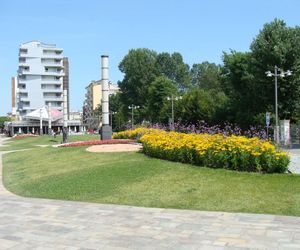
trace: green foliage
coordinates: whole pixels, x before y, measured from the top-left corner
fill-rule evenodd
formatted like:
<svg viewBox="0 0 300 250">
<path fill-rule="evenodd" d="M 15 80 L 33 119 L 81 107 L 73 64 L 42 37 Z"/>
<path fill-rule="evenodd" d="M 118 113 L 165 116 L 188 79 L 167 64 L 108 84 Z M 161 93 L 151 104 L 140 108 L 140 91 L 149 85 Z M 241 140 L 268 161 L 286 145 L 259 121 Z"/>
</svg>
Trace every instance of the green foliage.
<svg viewBox="0 0 300 250">
<path fill-rule="evenodd" d="M 125 108 L 132 104 L 136 105 L 143 106 L 148 97 L 148 89 L 151 82 L 158 76 L 158 72 L 155 64 L 157 53 L 154 51 L 147 49 L 132 49 L 123 59 L 119 65 L 120 71 L 124 74 L 124 78 L 119 84 L 121 92 L 120 96 L 121 100 Z"/>
<path fill-rule="evenodd" d="M 183 62 L 183 59 L 181 54 L 177 52 L 171 54 L 164 52 L 159 54 L 158 55 L 156 59 L 156 66 L 160 74 L 161 75 L 166 77 L 173 82 L 179 91 L 183 92 L 187 90 L 190 86 L 190 81 L 189 66 Z"/>
<path fill-rule="evenodd" d="M 282 78 L 278 77 L 278 88 L 279 114 L 280 118 L 289 119 L 293 119 L 294 116 L 297 115 L 296 110 L 300 100 L 300 70 L 300 27 L 291 28 L 286 26 L 286 24 L 281 20 L 275 19 L 274 21 L 265 25 L 251 45 L 252 55 L 255 67 L 255 74 L 261 87 L 263 96 L 265 97 L 266 103 L 264 107 L 269 103 L 274 103 L 274 77 L 270 78 L 265 77 L 265 71 L 269 70 L 274 72 L 274 66 L 276 65 L 284 70 L 293 70 L 293 76 Z"/>
<path fill-rule="evenodd" d="M 150 116 L 150 120 L 155 123 L 160 122 L 158 123 L 167 122 L 168 118 L 168 114 L 167 110 L 169 107 L 169 102 L 171 102 L 167 100 L 167 97 L 171 96 L 172 94 L 176 94 L 177 90 L 172 81 L 167 78 L 163 76 L 159 76 L 161 77 L 158 77 L 151 83 L 149 87 L 148 106 L 148 111 Z"/>
<path fill-rule="evenodd" d="M 245 53 L 232 51 L 228 54 L 224 52 L 223 61 L 224 61 L 223 76 L 224 89 L 230 100 L 230 108 L 232 115 L 229 120 L 233 121 L 245 126 L 252 124 L 258 114 L 275 110 L 274 89 L 274 77 L 267 77 L 265 72 L 269 70 L 273 72 L 276 65 L 284 70 L 292 70 L 294 75 L 284 78 L 278 77 L 278 99 L 279 115 L 280 119 L 290 119 L 294 121 L 299 119 L 300 89 L 300 27 L 293 28 L 287 27 L 283 21 L 276 19 L 272 22 L 264 25 L 263 29 L 259 33 L 250 46 L 251 51 Z"/>
<path fill-rule="evenodd" d="M 191 71 L 192 85 L 199 88 L 208 90 L 213 89 L 217 90 L 221 90 L 221 66 L 206 61 L 198 64 L 193 64 Z"/>
<path fill-rule="evenodd" d="M 0 129 L 3 129 L 4 127 L 4 122 L 9 121 L 11 121 L 11 118 L 10 117 L 2 116 L 0 118 Z"/>
<path fill-rule="evenodd" d="M 184 92 L 190 87 L 190 81 L 189 66 L 183 62 L 182 56 L 178 53 L 168 54 L 170 53 L 162 53 L 158 54 L 154 51 L 147 49 L 132 49 L 124 58 L 118 67 L 124 75 L 124 79 L 119 84 L 121 90 L 120 99 L 122 106 L 122 112 L 124 116 L 130 117 L 130 111 L 127 106 L 133 105 L 140 106 L 140 110 L 135 110 L 136 114 L 136 121 L 148 120 L 156 122 L 161 121 L 167 122 L 168 118 L 169 103 L 165 101 L 167 96 L 179 92 Z"/>
<path fill-rule="evenodd" d="M 195 124 L 200 121 L 205 121 L 211 123 L 217 121 L 219 112 L 225 107 L 228 100 L 225 94 L 222 92 L 212 90 L 196 89 L 192 89 L 184 95 L 182 100 L 179 103 L 180 107 L 179 111 L 177 115 L 181 114 L 181 118 L 184 123 L 190 123 Z"/>
<path fill-rule="evenodd" d="M 227 121 L 236 123 L 245 128 L 250 125 L 261 124 L 261 114 L 268 112 L 274 112 L 274 77 L 268 78 L 265 73 L 267 70 L 274 71 L 275 64 L 284 70 L 292 70 L 294 75 L 283 78 L 278 77 L 278 103 L 280 119 L 289 119 L 300 122 L 300 27 L 287 27 L 283 21 L 276 19 L 272 22 L 265 24 L 252 43 L 249 52 L 238 52 L 233 50 L 223 54 L 223 66 L 207 62 L 195 63 L 190 70 L 180 53 L 176 52 L 171 54 L 166 52 L 159 53 L 148 49 L 131 49 L 118 66 L 125 77 L 119 84 L 121 89 L 120 100 L 122 104 L 122 112 L 125 120 L 130 118 L 129 105 L 133 104 L 142 107 L 136 112 L 138 121 L 158 121 L 166 123 L 171 110 L 170 102 L 165 102 L 166 93 L 172 89 L 171 84 L 175 87 L 174 93 L 184 97 L 185 102 L 178 102 L 174 105 L 176 120 L 180 120 L 185 123 L 203 120 L 207 122 L 220 123 Z"/>
</svg>

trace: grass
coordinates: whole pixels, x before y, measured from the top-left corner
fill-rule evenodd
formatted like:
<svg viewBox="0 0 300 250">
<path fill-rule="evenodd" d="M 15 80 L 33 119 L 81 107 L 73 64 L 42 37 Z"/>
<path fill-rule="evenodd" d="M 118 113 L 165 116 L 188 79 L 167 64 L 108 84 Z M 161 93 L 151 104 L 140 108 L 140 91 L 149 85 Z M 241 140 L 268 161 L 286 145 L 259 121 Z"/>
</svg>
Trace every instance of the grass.
<svg viewBox="0 0 300 250">
<path fill-rule="evenodd" d="M 4 155 L 4 166 L 3 173 L 5 187 L 12 192 L 22 196 L 106 203 L 153 207 L 190 209 L 216 211 L 259 213 L 300 216 L 300 176 L 287 174 L 264 174 L 237 172 L 220 169 L 212 169 L 150 158 L 140 153 L 135 152 L 125 153 L 94 153 L 86 152 L 84 147 L 68 148 L 56 148 L 49 147 L 11 153 Z M 17 142 L 11 142 L 12 146 Z"/>
<path fill-rule="evenodd" d="M 46 135 L 42 135 L 44 136 L 33 137 L 29 137 L 17 139 L 18 138 L 13 138 L 8 141 L 6 141 L 4 145 L 0 147 L 1 152 L 2 151 L 7 151 L 23 149 L 36 147 L 39 145 L 49 145 L 60 144 L 62 141 L 62 136 L 60 135 L 55 138 L 52 136 Z M 95 140 L 101 138 L 97 135 L 84 134 L 82 135 L 69 135 L 69 139 L 68 137 L 69 142 L 78 141 Z"/>
</svg>

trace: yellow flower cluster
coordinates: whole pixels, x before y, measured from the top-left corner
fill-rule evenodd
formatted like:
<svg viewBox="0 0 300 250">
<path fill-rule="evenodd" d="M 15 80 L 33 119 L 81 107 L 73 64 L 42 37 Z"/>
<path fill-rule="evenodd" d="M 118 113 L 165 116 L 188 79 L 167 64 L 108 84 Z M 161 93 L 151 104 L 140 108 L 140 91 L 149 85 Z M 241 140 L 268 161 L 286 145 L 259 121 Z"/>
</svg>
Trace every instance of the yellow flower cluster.
<svg viewBox="0 0 300 250">
<path fill-rule="evenodd" d="M 156 129 L 146 128 L 145 128 L 142 127 L 131 130 L 127 130 L 116 133 L 113 134 L 113 139 L 137 139 L 143 135 L 146 134 L 152 133 L 160 130 Z"/>
<path fill-rule="evenodd" d="M 289 162 L 289 158 L 287 154 L 276 148 L 271 142 L 262 140 L 258 138 L 247 138 L 243 136 L 225 136 L 221 134 L 212 135 L 208 134 L 189 134 L 174 132 L 168 132 L 160 130 L 156 130 L 145 134 L 139 139 L 143 144 L 144 152 L 149 155 L 156 157 L 177 161 L 193 163 L 200 165 L 204 165 L 214 167 L 222 167 L 226 168 L 246 171 L 281 172 L 285 172 Z"/>
<path fill-rule="evenodd" d="M 193 149 L 201 154 L 207 151 L 207 150 L 211 150 L 216 153 L 222 151 L 228 151 L 234 153 L 245 151 L 255 156 L 259 156 L 264 152 L 268 152 L 280 155 L 286 154 L 281 152 L 278 154 L 274 145 L 268 141 L 264 141 L 257 138 L 247 138 L 243 136 L 224 136 L 220 134 L 213 135 L 205 134 L 187 134 L 175 132 L 169 132 L 158 130 L 158 131 L 147 133 L 141 138 L 141 142 L 146 144 L 151 147 L 157 148 L 161 148 L 167 150 L 175 150 L 183 148 Z"/>
<path fill-rule="evenodd" d="M 289 163 L 289 156 L 275 147 L 271 142 L 262 140 L 258 138 L 247 138 L 243 136 L 225 136 L 221 134 L 212 135 L 208 134 L 188 134 L 176 132 L 167 132 L 163 130 L 143 128 L 136 128 L 138 129 L 124 131 L 114 134 L 113 139 L 137 139 L 143 143 L 143 152 L 150 156 L 176 161 L 190 163 L 203 166 L 218 168 L 223 168 L 244 171 L 269 172 L 285 172 Z"/>
</svg>

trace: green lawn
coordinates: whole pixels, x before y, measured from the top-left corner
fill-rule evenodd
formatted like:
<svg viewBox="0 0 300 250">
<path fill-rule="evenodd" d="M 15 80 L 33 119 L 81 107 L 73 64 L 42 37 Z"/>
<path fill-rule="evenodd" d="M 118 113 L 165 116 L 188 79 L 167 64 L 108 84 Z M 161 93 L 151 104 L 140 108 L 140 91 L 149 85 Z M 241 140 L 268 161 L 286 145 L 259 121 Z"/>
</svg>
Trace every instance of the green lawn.
<svg viewBox="0 0 300 250">
<path fill-rule="evenodd" d="M 66 148 L 56 148 L 48 147 L 12 153 L 4 155 L 4 183 L 7 189 L 19 195 L 26 196 L 105 203 L 122 204 L 151 207 L 176 208 L 219 211 L 279 214 L 300 216 L 300 176 L 287 174 L 264 174 L 235 172 L 221 169 L 212 169 L 199 167 L 149 158 L 141 153 L 92 153 L 86 152 L 84 147 Z M 20 142 L 12 142 L 13 145 Z"/>
<path fill-rule="evenodd" d="M 29 137 L 17 139 L 18 138 L 12 138 L 8 141 L 6 141 L 4 145 L 0 147 L 1 152 L 2 151 L 6 151 L 23 149 L 28 148 L 37 147 L 37 145 L 49 145 L 60 144 L 62 141 L 62 136 L 56 136 L 56 138 L 53 137 L 55 136 L 43 135 L 43 136 L 33 137 Z M 99 135 L 95 135 L 85 134 L 83 135 L 70 135 L 68 139 L 70 143 L 71 142 L 74 141 L 78 141 L 95 140 L 100 138 Z"/>
</svg>

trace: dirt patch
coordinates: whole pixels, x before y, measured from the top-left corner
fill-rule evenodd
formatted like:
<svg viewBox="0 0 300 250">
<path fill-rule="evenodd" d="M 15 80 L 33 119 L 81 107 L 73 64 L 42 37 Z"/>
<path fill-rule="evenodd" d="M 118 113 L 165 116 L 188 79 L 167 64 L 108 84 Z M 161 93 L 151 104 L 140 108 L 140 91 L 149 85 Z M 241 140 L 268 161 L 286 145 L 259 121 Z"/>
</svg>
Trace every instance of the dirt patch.
<svg viewBox="0 0 300 250">
<path fill-rule="evenodd" d="M 90 147 L 86 149 L 89 152 L 126 152 L 139 151 L 142 149 L 142 145 L 138 144 L 108 144 L 104 145 L 95 145 Z"/>
</svg>

